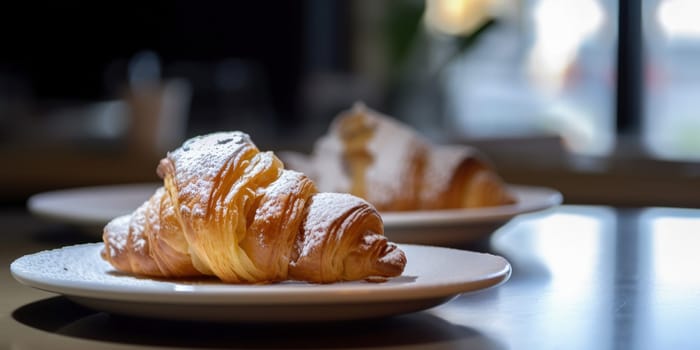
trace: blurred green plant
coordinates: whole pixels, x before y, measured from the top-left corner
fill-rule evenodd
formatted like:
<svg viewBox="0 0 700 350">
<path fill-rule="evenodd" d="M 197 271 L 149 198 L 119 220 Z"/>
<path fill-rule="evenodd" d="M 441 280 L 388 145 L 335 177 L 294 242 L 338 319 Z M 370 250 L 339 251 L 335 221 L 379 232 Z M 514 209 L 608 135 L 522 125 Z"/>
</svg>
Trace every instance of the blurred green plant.
<svg viewBox="0 0 700 350">
<path fill-rule="evenodd" d="M 411 56 L 421 49 L 421 41 L 426 39 L 426 35 L 439 35 L 452 42 L 453 51 L 437 67 L 434 72 L 438 74 L 455 59 L 471 49 L 478 41 L 480 37 L 492 27 L 496 25 L 496 19 L 489 18 L 469 33 L 452 35 L 433 33 L 429 34 L 424 23 L 426 5 L 426 1 L 402 0 L 390 0 L 387 9 L 387 14 L 384 26 L 387 60 L 391 68 L 392 80 L 397 79 L 396 75 L 401 75 L 407 62 L 411 62 Z"/>
</svg>

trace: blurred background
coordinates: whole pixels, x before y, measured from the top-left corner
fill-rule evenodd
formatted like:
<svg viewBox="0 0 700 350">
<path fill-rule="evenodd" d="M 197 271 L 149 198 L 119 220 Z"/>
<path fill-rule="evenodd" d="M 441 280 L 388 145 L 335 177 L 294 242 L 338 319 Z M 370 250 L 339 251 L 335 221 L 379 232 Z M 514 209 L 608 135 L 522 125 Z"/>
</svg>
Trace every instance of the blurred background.
<svg viewBox="0 0 700 350">
<path fill-rule="evenodd" d="M 301 0 L 276 2 L 178 1 L 41 2 L 32 0 L 2 4 L 0 68 L 0 204 L 21 206 L 32 193 L 77 186 L 156 181 L 156 161 L 189 136 L 220 130 L 246 130 L 261 149 L 308 152 L 336 114 L 357 101 L 411 124 L 436 143 L 466 143 L 482 148 L 508 182 L 552 187 L 563 191 L 566 203 L 598 203 L 616 205 L 700 206 L 700 42 L 700 2 L 692 0 L 432 0 L 341 1 Z"/>
</svg>

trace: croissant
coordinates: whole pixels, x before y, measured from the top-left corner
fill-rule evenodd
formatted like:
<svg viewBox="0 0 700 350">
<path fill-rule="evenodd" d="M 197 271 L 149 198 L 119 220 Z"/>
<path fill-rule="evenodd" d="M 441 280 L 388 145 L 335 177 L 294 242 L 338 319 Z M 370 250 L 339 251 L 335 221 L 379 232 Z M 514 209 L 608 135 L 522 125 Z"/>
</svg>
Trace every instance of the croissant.
<svg viewBox="0 0 700 350">
<path fill-rule="evenodd" d="M 320 138 L 316 143 L 310 160 L 303 162 L 296 158 L 292 164 L 314 169 L 310 172 L 322 191 L 335 191 L 352 193 L 369 201 L 380 211 L 418 210 L 483 207 L 515 203 L 515 199 L 503 181 L 483 154 L 476 149 L 465 145 L 440 145 L 432 144 L 407 125 L 370 109 L 361 103 L 356 103 L 351 110 L 341 113 L 332 123 L 328 133 Z"/>
<path fill-rule="evenodd" d="M 285 169 L 282 162 L 271 152 L 260 152 L 246 133 L 239 132 L 221 132 L 192 138 L 159 162 L 157 172 L 163 179 L 163 186 L 131 214 L 115 218 L 105 226 L 103 234 L 104 248 L 101 256 L 119 271 L 155 277 L 182 277 L 210 275 L 229 283 L 270 283 L 288 280 L 297 280 L 318 283 L 393 277 L 402 273 L 406 263 L 405 254 L 384 236 L 382 220 L 375 208 L 363 199 L 349 194 L 319 192 L 310 178 L 299 172 Z"/>
</svg>

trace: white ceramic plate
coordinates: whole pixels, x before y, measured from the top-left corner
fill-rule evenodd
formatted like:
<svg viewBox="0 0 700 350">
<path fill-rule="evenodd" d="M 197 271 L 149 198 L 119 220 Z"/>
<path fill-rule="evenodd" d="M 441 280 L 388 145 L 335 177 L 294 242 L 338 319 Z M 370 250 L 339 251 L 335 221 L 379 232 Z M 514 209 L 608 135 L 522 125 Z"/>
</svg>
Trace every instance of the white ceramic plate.
<svg viewBox="0 0 700 350">
<path fill-rule="evenodd" d="M 30 197 L 27 203 L 29 211 L 38 216 L 91 229 L 96 229 L 96 233 L 101 235 L 103 226 L 114 218 L 131 212 L 148 199 L 161 184 L 157 183 L 145 183 L 141 184 L 128 184 L 105 186 L 86 187 L 52 191 L 37 194 Z"/>
<path fill-rule="evenodd" d="M 510 189 L 517 199 L 516 204 L 500 206 L 468 209 L 435 210 L 398 212 L 386 212 L 382 213 L 385 229 L 385 233 L 392 241 L 404 243 L 451 246 L 470 243 L 486 237 L 517 215 L 539 211 L 561 204 L 563 199 L 561 193 L 553 189 L 542 187 L 510 185 Z"/>
<path fill-rule="evenodd" d="M 19 282 L 39 289 L 62 294 L 78 303 L 98 310 L 134 316 L 175 319 L 226 321 L 307 321 L 360 319 L 387 316 L 423 310 L 446 302 L 461 294 L 495 286 L 507 281 L 511 272 L 510 264 L 500 256 L 454 249 L 413 245 L 400 245 L 409 260 L 403 275 L 382 283 L 373 283 L 362 281 L 319 285 L 297 282 L 290 282 L 267 285 L 240 285 L 224 284 L 214 280 L 159 280 L 135 277 L 118 272 L 100 258 L 101 242 L 73 246 L 27 255 L 16 260 L 11 265 L 11 273 Z"/>
<path fill-rule="evenodd" d="M 425 211 L 393 212 L 382 213 L 386 235 L 393 241 L 403 243 L 431 245 L 456 246 L 473 242 L 488 236 L 515 216 L 546 209 L 562 203 L 562 194 L 551 188 L 511 185 L 511 189 L 517 199 L 517 204 L 484 208 Z M 42 193 L 32 196 L 28 202 L 28 208 L 35 215 L 83 227 L 89 233 L 101 236 L 104 225 L 114 218 L 131 212 L 151 196 L 160 183 L 148 183 L 76 188 Z"/>
</svg>

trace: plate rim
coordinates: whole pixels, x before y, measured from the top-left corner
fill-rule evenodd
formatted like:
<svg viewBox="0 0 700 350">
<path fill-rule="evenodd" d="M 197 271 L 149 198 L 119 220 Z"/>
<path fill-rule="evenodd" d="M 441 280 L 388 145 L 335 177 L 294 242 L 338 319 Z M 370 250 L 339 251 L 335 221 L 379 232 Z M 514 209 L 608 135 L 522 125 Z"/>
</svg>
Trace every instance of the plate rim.
<svg viewBox="0 0 700 350">
<path fill-rule="evenodd" d="M 267 305 L 318 305 L 364 303 L 395 301 L 399 292 L 401 300 L 406 301 L 448 297 L 495 287 L 506 282 L 512 274 L 511 264 L 502 256 L 491 254 L 443 247 L 409 244 L 398 244 L 402 248 L 439 250 L 443 249 L 453 251 L 457 254 L 475 254 L 488 259 L 492 259 L 500 264 L 499 270 L 483 275 L 474 280 L 414 287 L 407 287 L 407 284 L 390 285 L 376 284 L 352 284 L 356 282 L 321 285 L 302 284 L 293 286 L 287 285 L 283 289 L 277 286 L 285 284 L 257 285 L 232 285 L 214 282 L 217 288 L 199 290 L 195 292 L 188 291 L 189 287 L 183 287 L 182 290 L 159 288 L 143 288 L 115 291 L 113 286 L 85 282 L 67 281 L 54 278 L 38 279 L 36 275 L 19 269 L 24 259 L 30 259 L 62 249 L 99 249 L 103 243 L 86 243 L 47 250 L 23 256 L 10 263 L 10 272 L 17 281 L 27 286 L 69 297 L 90 298 L 101 300 L 140 302 L 155 304 L 208 305 L 242 306 Z M 175 280 L 163 280 L 164 285 L 177 284 Z M 408 278 L 415 276 L 402 276 Z"/>
<path fill-rule="evenodd" d="M 396 212 L 380 212 L 383 220 L 385 229 L 392 229 L 406 227 L 448 225 L 505 221 L 518 215 L 535 212 L 557 206 L 563 203 L 563 194 L 552 187 L 509 184 L 507 186 L 518 199 L 516 203 L 507 205 L 490 207 L 435 210 L 427 210 Z"/>
<path fill-rule="evenodd" d="M 113 218 L 84 215 L 77 212 L 71 213 L 55 209 L 51 209 L 45 205 L 46 201 L 51 201 L 60 196 L 73 196 L 86 193 L 107 191 L 114 192 L 121 190 L 136 190 L 152 188 L 154 192 L 158 186 L 163 186 L 158 182 L 138 182 L 136 183 L 125 183 L 105 185 L 85 186 L 52 190 L 36 193 L 32 195 L 27 199 L 26 206 L 29 212 L 39 217 L 65 223 L 86 226 L 101 226 Z"/>
<path fill-rule="evenodd" d="M 519 200 L 514 204 L 492 207 L 460 209 L 436 210 L 426 210 L 399 212 L 380 212 L 386 229 L 391 229 L 412 226 L 452 225 L 457 224 L 505 221 L 517 215 L 543 210 L 563 203 L 563 194 L 557 190 L 549 187 L 514 184 L 506 184 Z M 27 201 L 27 208 L 33 214 L 44 218 L 71 224 L 86 226 L 99 226 L 105 224 L 114 217 L 104 217 L 86 216 L 79 213 L 68 214 L 55 210 L 50 210 L 38 204 L 42 200 L 61 195 L 70 195 L 80 192 L 103 191 L 130 188 L 130 189 L 151 187 L 155 190 L 159 184 L 158 182 L 140 182 L 134 183 L 116 184 L 78 187 L 54 190 L 38 193 L 29 197 Z"/>
</svg>

